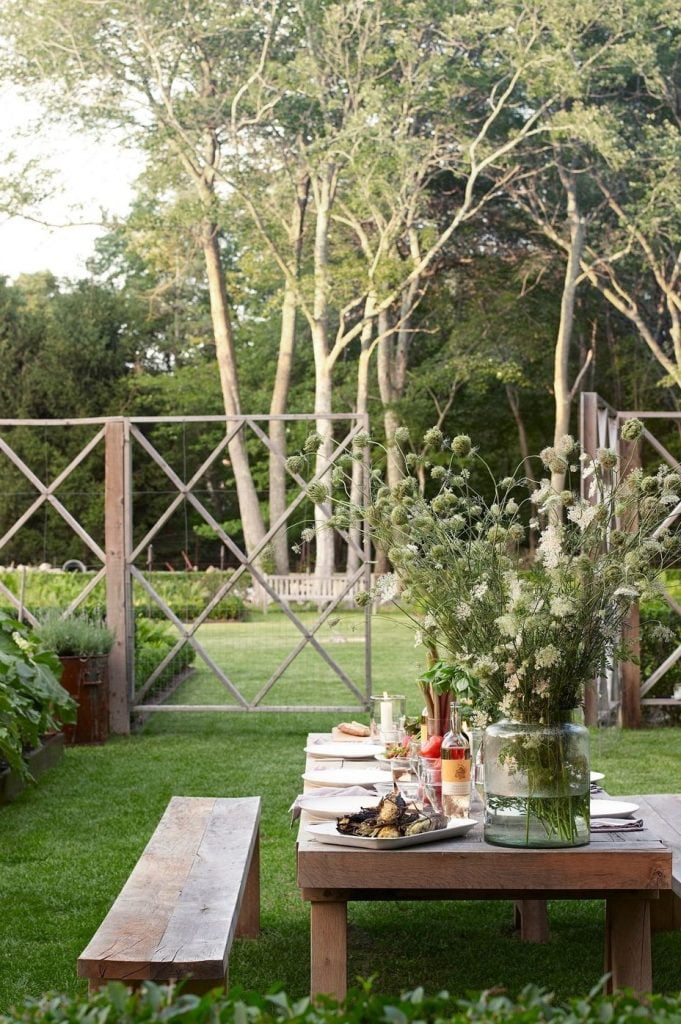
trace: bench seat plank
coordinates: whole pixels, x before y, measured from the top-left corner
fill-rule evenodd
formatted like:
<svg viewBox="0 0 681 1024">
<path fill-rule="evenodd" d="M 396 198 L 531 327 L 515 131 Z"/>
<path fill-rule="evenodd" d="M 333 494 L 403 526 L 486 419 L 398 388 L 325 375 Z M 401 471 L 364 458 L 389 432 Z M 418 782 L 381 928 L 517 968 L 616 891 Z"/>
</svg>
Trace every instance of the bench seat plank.
<svg viewBox="0 0 681 1024">
<path fill-rule="evenodd" d="M 184 977 L 218 981 L 226 976 L 229 953 L 249 880 L 251 861 L 256 863 L 260 809 L 260 798 L 207 798 L 173 797 L 147 846 L 98 931 L 78 959 L 78 975 L 99 981 L 115 979 L 165 981 Z"/>
</svg>

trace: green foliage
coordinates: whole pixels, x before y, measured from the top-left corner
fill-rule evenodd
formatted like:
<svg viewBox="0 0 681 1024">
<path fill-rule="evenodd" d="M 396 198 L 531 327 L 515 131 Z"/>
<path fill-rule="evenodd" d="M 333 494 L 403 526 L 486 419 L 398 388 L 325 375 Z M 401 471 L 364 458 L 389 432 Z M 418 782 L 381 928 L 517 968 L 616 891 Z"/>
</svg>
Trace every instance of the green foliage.
<svg viewBox="0 0 681 1024">
<path fill-rule="evenodd" d="M 64 617 L 55 612 L 43 618 L 35 632 L 37 637 L 45 648 L 52 651 L 59 656 L 79 656 L 83 657 L 105 655 L 112 649 L 115 636 L 102 620 L 86 614 L 75 614 Z"/>
<path fill-rule="evenodd" d="M 40 737 L 47 731 L 59 729 L 59 721 L 73 721 L 75 717 L 75 704 L 59 683 L 60 666 L 57 658 L 36 641 L 27 628 L 0 611 L 0 762 L 5 761 L 22 776 L 31 777 L 22 755 L 24 750 L 37 747 Z"/>
<path fill-rule="evenodd" d="M 220 588 L 232 575 L 232 571 L 216 572 L 147 572 L 146 577 L 162 599 L 179 617 L 189 621 L 198 616 Z M 31 570 L 26 575 L 26 605 L 36 618 L 53 620 L 55 613 L 69 606 L 92 577 L 93 573 L 66 573 Z M 246 608 L 242 594 L 230 592 L 211 611 L 208 621 L 245 619 Z M 133 588 L 133 601 L 135 612 L 149 618 L 165 618 L 162 610 L 140 586 Z M 103 581 L 90 593 L 81 606 L 87 617 L 103 617 L 105 610 L 105 592 Z M 18 570 L 0 570 L 0 582 L 15 595 L 19 594 L 20 574 Z M 0 610 L 13 611 L 13 607 L 7 598 L 0 594 Z M 242 579 L 244 587 L 250 583 L 250 579 Z"/>
<path fill-rule="evenodd" d="M 135 680 L 138 688 L 143 684 L 175 645 L 178 638 L 177 633 L 170 624 L 140 617 L 135 619 Z M 196 650 L 189 644 L 185 644 L 175 655 L 155 680 L 151 692 L 155 693 L 161 691 L 185 669 L 196 661 Z"/>
<path fill-rule="evenodd" d="M 370 981 L 350 990 L 343 1002 L 326 997 L 313 1004 L 309 998 L 295 999 L 276 989 L 262 994 L 234 989 L 227 995 L 214 992 L 200 997 L 182 992 L 182 988 L 146 983 L 140 991 L 132 992 L 120 982 L 112 982 L 99 992 L 88 996 L 73 997 L 48 994 L 39 998 L 28 998 L 0 1017 L 0 1024 L 95 1024 L 106 1019 L 114 1019 L 121 1024 L 140 1024 L 170 1020 L 183 1024 L 280 1024 L 288 1021 L 300 1024 L 336 1024 L 340 1021 L 368 1024 L 468 1024 L 539 1024 L 550 1021 L 560 1024 L 596 1024 L 615 1020 L 621 1024 L 641 1024 L 646 1021 L 677 1024 L 681 1010 L 681 996 L 652 996 L 641 999 L 628 992 L 605 996 L 597 992 L 559 1002 L 552 993 L 533 985 L 526 987 L 515 1000 L 497 989 L 463 998 L 453 998 L 446 992 L 428 996 L 423 987 L 404 992 L 398 997 L 384 996 L 374 991 Z"/>
</svg>

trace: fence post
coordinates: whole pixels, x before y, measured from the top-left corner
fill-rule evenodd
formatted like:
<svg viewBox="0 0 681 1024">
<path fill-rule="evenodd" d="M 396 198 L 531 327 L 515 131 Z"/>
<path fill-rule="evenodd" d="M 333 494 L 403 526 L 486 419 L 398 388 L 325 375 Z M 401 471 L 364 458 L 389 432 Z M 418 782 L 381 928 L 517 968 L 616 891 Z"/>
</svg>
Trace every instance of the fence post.
<svg viewBox="0 0 681 1024">
<path fill-rule="evenodd" d="M 640 664 L 630 661 L 620 663 L 621 709 L 620 719 L 623 728 L 641 728 L 641 679 Z M 641 467 L 641 449 L 640 442 L 627 442 L 618 437 L 618 452 L 621 478 L 626 478 L 633 470 Z M 638 601 L 631 608 L 623 627 L 623 638 L 628 641 L 632 648 L 634 656 L 638 658 L 640 651 L 640 612 Z M 627 523 L 617 524 L 634 532 L 639 528 L 638 516 Z"/>
<path fill-rule="evenodd" d="M 594 392 L 582 392 L 580 398 L 579 423 L 579 431 L 582 450 L 593 459 L 598 445 L 598 395 Z M 584 718 L 586 726 L 598 726 L 598 679 L 592 679 L 585 684 L 584 707 Z M 585 500 L 588 496 L 585 481 L 581 481 L 581 495 Z"/>
<path fill-rule="evenodd" d="M 109 686 L 110 728 L 112 733 L 128 734 L 130 730 L 131 651 L 129 642 L 131 613 L 130 588 L 126 556 L 127 548 L 130 487 L 129 466 L 126 449 L 128 443 L 124 419 L 111 419 L 105 425 L 105 536 L 107 621 L 116 636 L 109 658 Z"/>
</svg>

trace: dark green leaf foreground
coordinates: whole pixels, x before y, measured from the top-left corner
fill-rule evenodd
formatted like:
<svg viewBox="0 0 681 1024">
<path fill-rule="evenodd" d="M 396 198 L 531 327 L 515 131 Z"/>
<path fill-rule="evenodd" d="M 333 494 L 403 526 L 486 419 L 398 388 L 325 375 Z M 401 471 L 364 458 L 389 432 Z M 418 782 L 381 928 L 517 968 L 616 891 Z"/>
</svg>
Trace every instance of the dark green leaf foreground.
<svg viewBox="0 0 681 1024">
<path fill-rule="evenodd" d="M 681 996 L 656 996 L 644 1001 L 627 994 L 605 997 L 593 994 L 560 1002 L 553 995 L 532 986 L 526 987 L 515 1000 L 500 992 L 490 991 L 466 998 L 455 998 L 444 992 L 428 998 L 421 987 L 393 999 L 376 994 L 369 983 L 351 991 L 343 1004 L 328 999 L 313 1005 L 307 998 L 292 1000 L 282 991 L 261 995 L 234 989 L 228 997 L 213 994 L 202 997 L 159 988 L 150 983 L 140 993 L 132 994 L 119 983 L 111 983 L 105 990 L 91 997 L 46 996 L 38 1000 L 27 1000 L 0 1017 L 0 1024 L 101 1024 L 115 1021 L 119 1024 L 139 1024 L 172 1020 L 179 1024 L 276 1024 L 286 1021 L 314 1024 L 344 1021 L 357 1024 L 438 1024 L 466 1022 L 522 1024 L 549 1021 L 561 1024 L 597 1024 L 651 1021 L 675 1023 L 681 1021 Z"/>
</svg>

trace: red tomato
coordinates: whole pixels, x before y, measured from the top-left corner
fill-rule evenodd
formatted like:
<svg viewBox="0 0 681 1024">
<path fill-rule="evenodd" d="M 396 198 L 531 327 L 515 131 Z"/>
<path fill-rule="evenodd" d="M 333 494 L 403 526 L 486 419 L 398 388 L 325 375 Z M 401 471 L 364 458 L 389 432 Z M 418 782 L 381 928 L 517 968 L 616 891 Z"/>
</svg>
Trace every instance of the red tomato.
<svg viewBox="0 0 681 1024">
<path fill-rule="evenodd" d="M 421 746 L 420 753 L 421 756 L 427 758 L 440 758 L 442 741 L 442 736 L 434 735 L 427 740 L 426 743 Z"/>
</svg>

